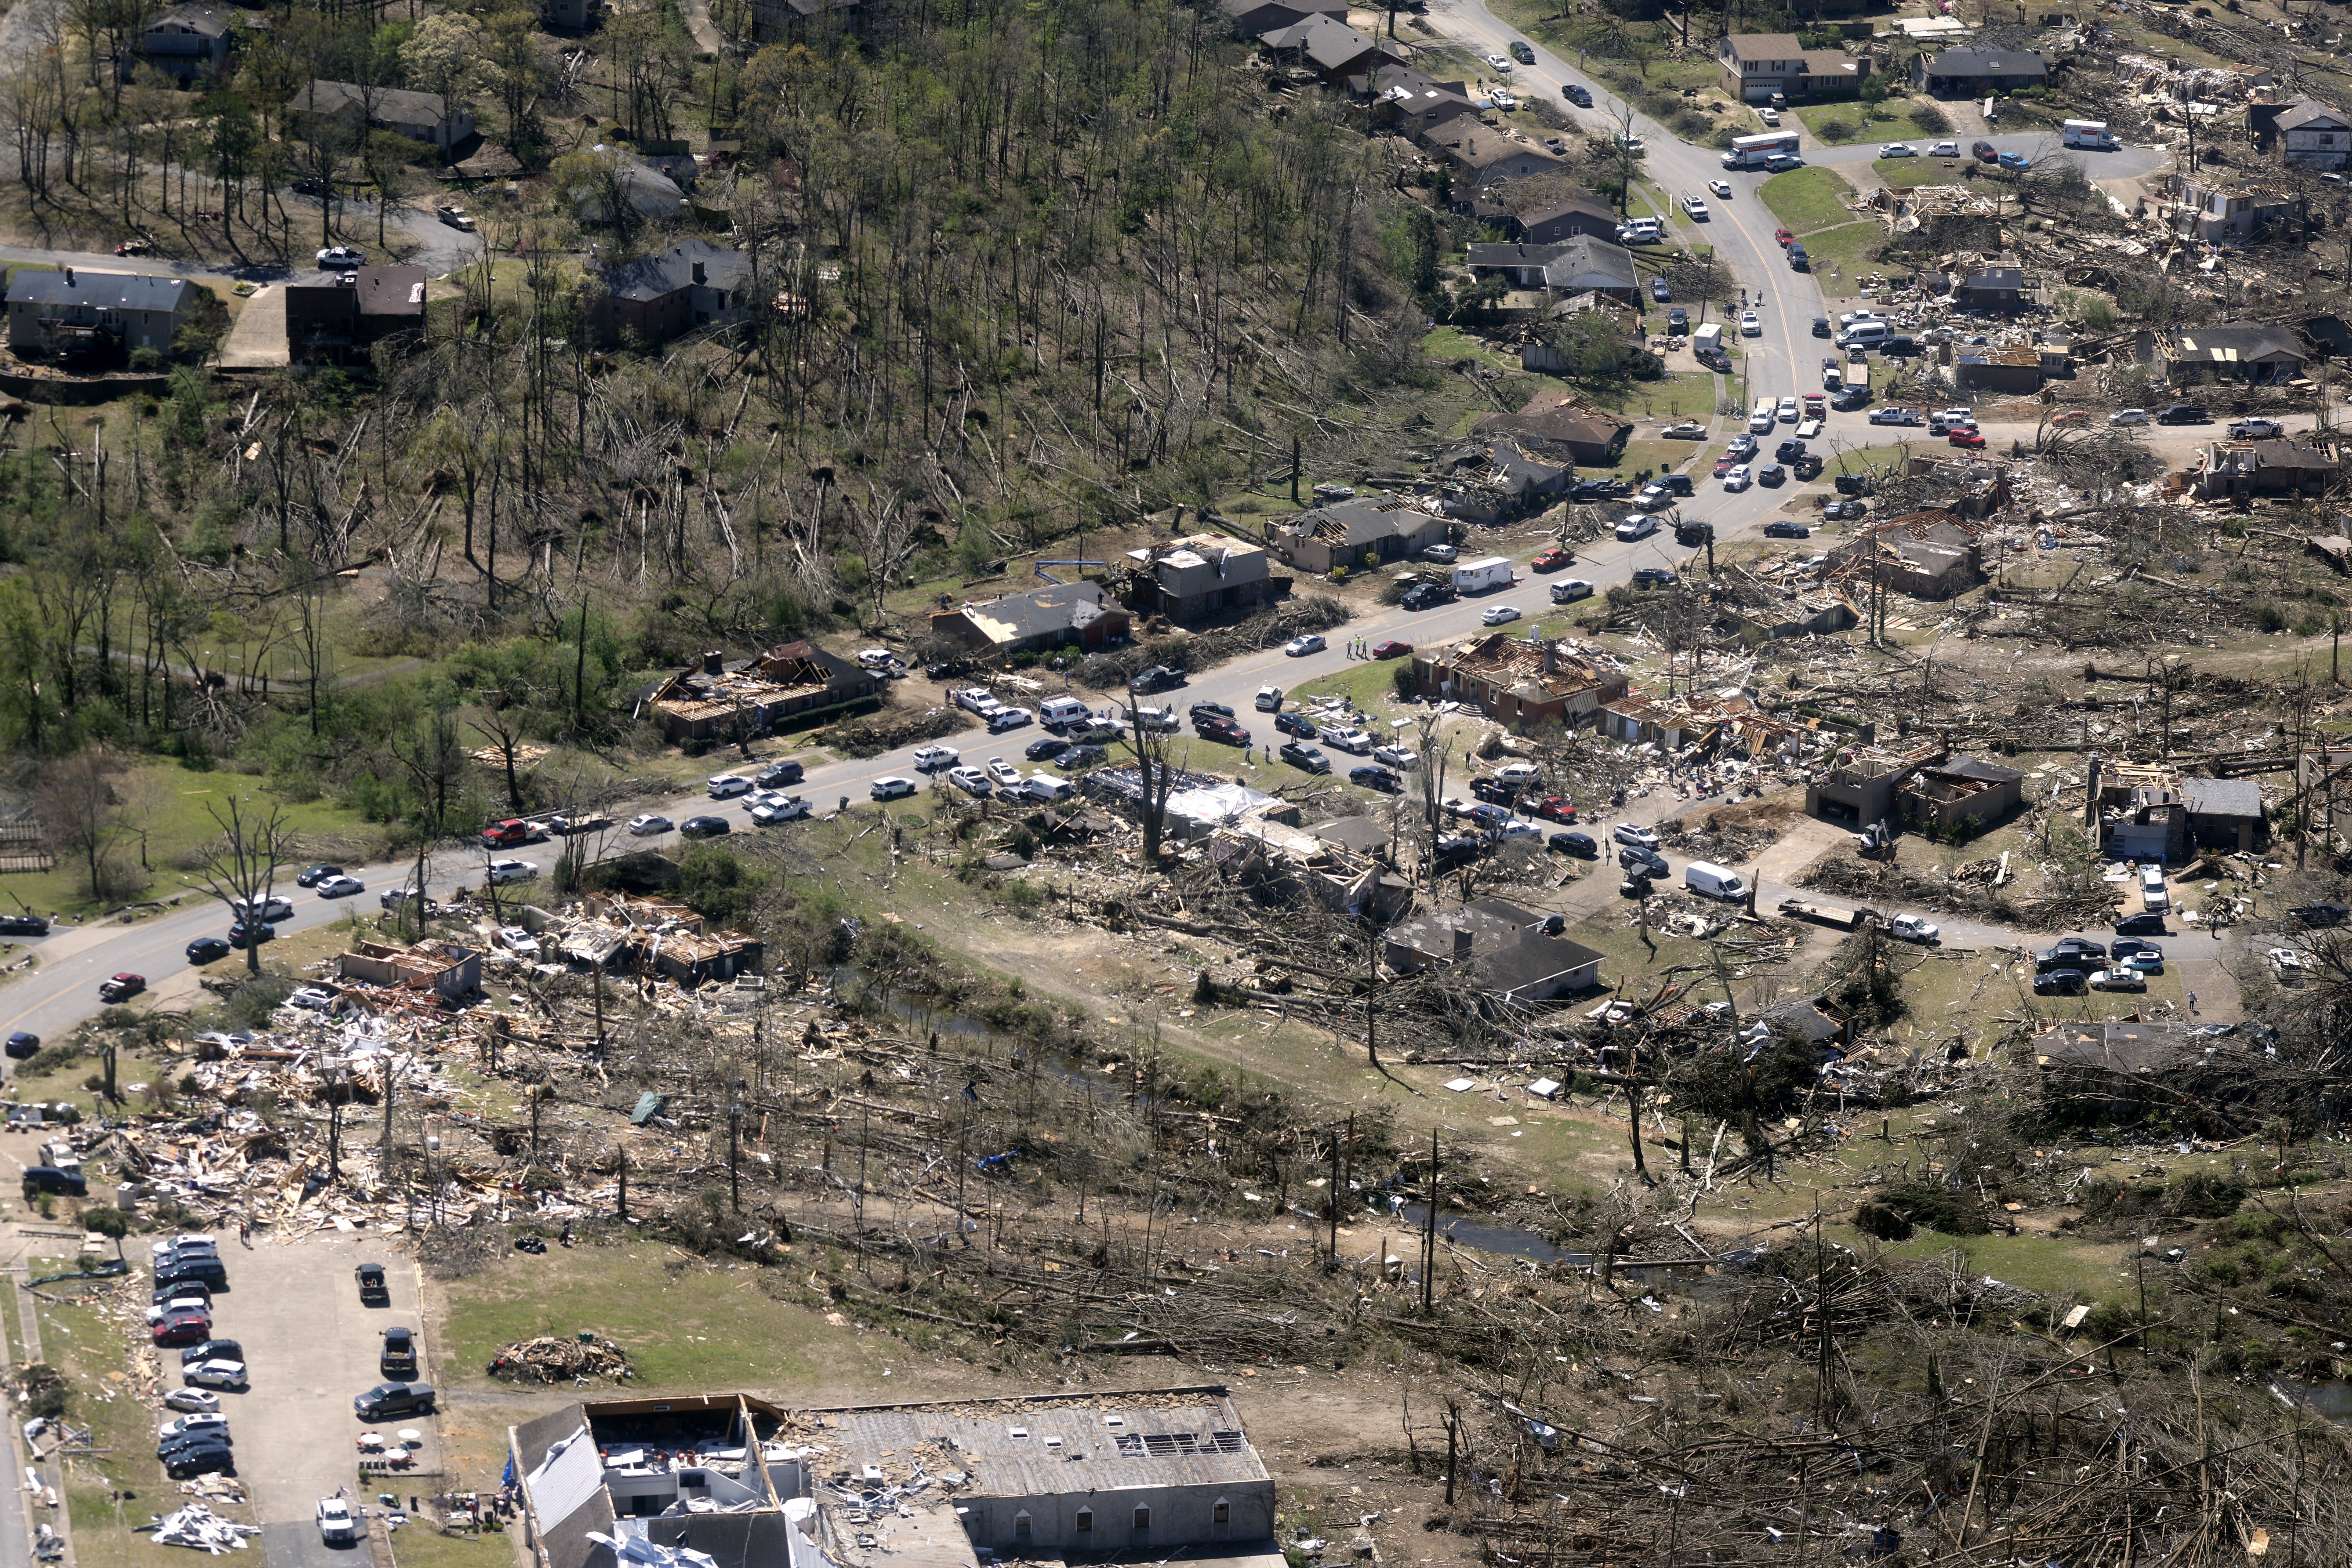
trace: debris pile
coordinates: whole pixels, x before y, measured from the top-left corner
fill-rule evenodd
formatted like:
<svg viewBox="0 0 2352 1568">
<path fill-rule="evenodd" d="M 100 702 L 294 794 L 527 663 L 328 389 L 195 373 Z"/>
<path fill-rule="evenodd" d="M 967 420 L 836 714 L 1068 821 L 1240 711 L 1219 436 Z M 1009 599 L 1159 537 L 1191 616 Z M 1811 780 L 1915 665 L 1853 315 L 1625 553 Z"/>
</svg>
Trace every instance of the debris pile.
<svg viewBox="0 0 2352 1568">
<path fill-rule="evenodd" d="M 261 1534 L 260 1527 L 239 1524 L 217 1514 L 200 1501 L 157 1519 L 151 1527 L 156 1543 L 188 1547 L 216 1555 L 231 1549 L 247 1549 L 250 1538 Z"/>
<path fill-rule="evenodd" d="M 509 1344 L 496 1354 L 487 1368 L 488 1375 L 508 1381 L 549 1384 L 602 1378 L 621 1382 L 634 1373 L 624 1352 L 615 1342 L 583 1335 L 575 1337 L 542 1336 Z"/>
</svg>

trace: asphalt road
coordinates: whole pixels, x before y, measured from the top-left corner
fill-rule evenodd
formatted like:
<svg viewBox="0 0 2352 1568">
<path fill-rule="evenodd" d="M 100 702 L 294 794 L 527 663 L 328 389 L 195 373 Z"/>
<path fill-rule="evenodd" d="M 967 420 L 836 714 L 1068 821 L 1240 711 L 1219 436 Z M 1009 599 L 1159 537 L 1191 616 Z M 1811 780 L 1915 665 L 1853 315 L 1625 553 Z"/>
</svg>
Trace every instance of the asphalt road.
<svg viewBox="0 0 2352 1568">
<path fill-rule="evenodd" d="M 2141 176 L 2167 165 L 2169 154 L 2154 147 L 2128 145 L 2107 151 L 2065 148 L 2057 135 L 2039 132 L 2026 135 L 1995 134 L 1989 137 L 1957 137 L 1964 150 L 1979 140 L 1989 141 L 1999 153 L 2022 153 L 2038 166 L 2052 161 L 2075 164 L 2093 181 Z M 1881 141 L 1836 144 L 1818 143 L 1806 132 L 1802 154 L 1808 163 L 1832 165 L 1875 161 L 1881 147 L 1898 142 L 1906 142 L 1922 155 L 1937 142 L 1953 138 L 1927 136 L 1890 137 Z M 1784 120 L 1784 126 L 1803 132 L 1791 116 Z M 1957 164 L 1952 174 L 1958 179 Z"/>
</svg>

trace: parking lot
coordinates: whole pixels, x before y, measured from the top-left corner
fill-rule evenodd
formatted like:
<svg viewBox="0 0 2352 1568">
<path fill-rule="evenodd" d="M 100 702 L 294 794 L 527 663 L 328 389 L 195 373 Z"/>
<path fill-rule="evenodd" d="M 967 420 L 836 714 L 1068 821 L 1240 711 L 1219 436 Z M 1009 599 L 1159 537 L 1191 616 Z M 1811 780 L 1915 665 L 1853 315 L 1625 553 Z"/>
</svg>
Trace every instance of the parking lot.
<svg viewBox="0 0 2352 1568">
<path fill-rule="evenodd" d="M 249 1250 L 236 1245 L 233 1230 L 222 1238 L 231 1289 L 215 1299 L 215 1333 L 241 1342 L 247 1357 L 250 1390 L 222 1395 L 222 1409 L 231 1419 L 238 1473 L 252 1496 L 268 1568 L 356 1568 L 369 1560 L 367 1546 L 327 1548 L 312 1524 L 317 1500 L 348 1486 L 359 1501 L 371 1503 L 378 1491 L 408 1491 L 405 1479 L 358 1481 L 356 1438 L 366 1427 L 352 1414 L 352 1398 L 383 1380 L 376 1368 L 380 1330 L 394 1323 L 418 1330 L 422 1353 L 419 1380 L 431 1383 L 434 1348 L 422 1330 L 414 1266 L 394 1253 L 360 1237 L 313 1237 L 287 1247 L 261 1242 Z M 362 1260 L 385 1264 L 392 1306 L 362 1307 L 352 1270 Z M 426 1435 L 414 1470 L 429 1473 L 438 1468 L 434 1416 L 414 1416 L 383 1424 L 387 1443 L 398 1429 L 415 1427 Z M 167 1384 L 176 1384 L 177 1352 L 166 1350 Z"/>
</svg>

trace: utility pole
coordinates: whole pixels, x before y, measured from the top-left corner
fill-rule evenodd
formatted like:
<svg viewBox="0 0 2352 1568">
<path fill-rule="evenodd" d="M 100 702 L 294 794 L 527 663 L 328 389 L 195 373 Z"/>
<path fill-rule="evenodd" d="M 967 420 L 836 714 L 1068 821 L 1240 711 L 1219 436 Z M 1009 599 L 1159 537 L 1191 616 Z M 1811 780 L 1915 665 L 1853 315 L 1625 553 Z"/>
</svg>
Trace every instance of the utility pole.
<svg viewBox="0 0 2352 1568">
<path fill-rule="evenodd" d="M 627 1204 L 627 1188 L 628 1163 L 625 1144 L 618 1148 L 618 1186 L 617 1216 L 623 1225 L 628 1223 Z"/>
<path fill-rule="evenodd" d="M 1434 1237 L 1439 1191 L 1439 1158 L 1437 1131 L 1432 1129 L 1430 1172 L 1426 1196 L 1423 1256 L 1423 1310 L 1425 1315 L 1433 1312 Z"/>
<path fill-rule="evenodd" d="M 383 1157 L 388 1170 L 392 1148 L 394 1098 L 394 1079 L 392 1056 L 387 1052 L 384 1063 L 383 1082 Z"/>
<path fill-rule="evenodd" d="M 1340 1168 L 1340 1149 L 1339 1141 L 1335 1138 L 1330 1152 L 1329 1168 L 1329 1181 L 1330 1188 L 1328 1210 L 1329 1237 L 1328 1250 L 1328 1261 L 1335 1267 L 1337 1262 L 1337 1240 L 1341 1178 Z"/>
<path fill-rule="evenodd" d="M 729 1162 L 730 1190 L 730 1209 L 740 1215 L 740 1126 L 741 1109 L 740 1100 L 730 1100 L 729 1110 L 730 1123 Z"/>
</svg>

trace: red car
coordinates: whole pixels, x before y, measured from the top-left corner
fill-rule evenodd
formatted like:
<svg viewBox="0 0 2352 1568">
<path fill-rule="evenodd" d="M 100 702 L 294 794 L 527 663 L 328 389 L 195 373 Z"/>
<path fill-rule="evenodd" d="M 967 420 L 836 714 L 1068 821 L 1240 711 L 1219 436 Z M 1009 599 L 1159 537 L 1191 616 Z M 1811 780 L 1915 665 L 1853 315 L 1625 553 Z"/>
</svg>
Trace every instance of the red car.
<svg viewBox="0 0 2352 1568">
<path fill-rule="evenodd" d="M 1972 142 L 1970 150 L 1972 155 L 1981 162 L 1990 163 L 1998 161 L 1999 153 L 1994 145 L 1989 142 L 1980 140 Z"/>
<path fill-rule="evenodd" d="M 1374 645 L 1371 649 L 1371 656 L 1376 659 L 1385 659 L 1407 656 L 1412 652 L 1412 644 L 1391 638 Z"/>
<path fill-rule="evenodd" d="M 1959 429 L 1950 432 L 1948 437 L 1948 443 L 1956 447 L 1980 448 L 1986 447 L 1986 439 L 1976 430 Z"/>
<path fill-rule="evenodd" d="M 1784 248 L 1793 241 L 1794 237 L 1790 230 L 1784 226 L 1776 227 L 1775 235 L 1776 242 Z"/>
<path fill-rule="evenodd" d="M 1533 570 L 1540 572 L 1556 570 L 1571 563 L 1574 560 L 1573 553 L 1561 547 L 1554 546 L 1544 551 L 1533 558 L 1531 564 Z"/>
<path fill-rule="evenodd" d="M 110 1004 L 119 1003 L 143 991 L 147 984 L 142 975 L 127 973 L 117 973 L 100 987 L 100 1001 Z"/>
<path fill-rule="evenodd" d="M 1577 811 L 1566 797 L 1555 795 L 1544 797 L 1529 808 L 1535 816 L 1564 824 L 1574 824 L 1577 820 Z"/>
<path fill-rule="evenodd" d="M 182 1346 L 201 1343 L 212 1338 L 212 1325 L 209 1317 L 204 1314 L 184 1310 L 167 1316 L 154 1325 L 152 1331 L 152 1342 L 158 1346 Z"/>
<path fill-rule="evenodd" d="M 480 837 L 483 847 L 492 848 L 516 846 L 529 843 L 531 838 L 531 830 L 529 823 L 521 819 L 507 819 L 491 825 L 481 833 Z"/>
<path fill-rule="evenodd" d="M 1717 458 L 1713 467 L 1714 477 L 1721 477 L 1727 474 L 1741 461 L 1734 456 L 1725 455 Z"/>
</svg>

